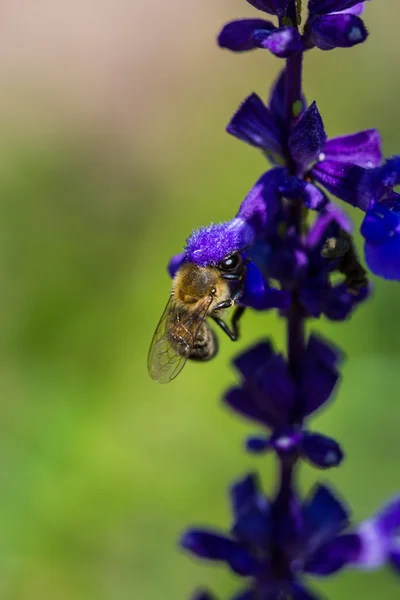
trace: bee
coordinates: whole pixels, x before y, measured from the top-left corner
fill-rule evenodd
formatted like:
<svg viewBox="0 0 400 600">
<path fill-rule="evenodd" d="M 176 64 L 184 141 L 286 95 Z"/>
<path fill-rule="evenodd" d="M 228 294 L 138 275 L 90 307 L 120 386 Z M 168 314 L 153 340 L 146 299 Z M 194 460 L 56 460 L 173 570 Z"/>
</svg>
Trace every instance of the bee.
<svg viewBox="0 0 400 600">
<path fill-rule="evenodd" d="M 160 383 L 168 383 L 178 375 L 188 360 L 205 361 L 212 359 L 218 351 L 218 342 L 217 337 L 207 322 L 206 317 L 211 318 L 234 342 L 239 336 L 239 320 L 244 311 L 244 307 L 236 306 L 232 319 L 231 330 L 221 317 L 223 311 L 233 306 L 242 296 L 247 262 L 239 251 L 230 255 L 215 265 L 202 267 L 190 262 L 184 263 L 174 277 L 171 294 L 152 339 L 148 357 L 148 370 L 151 377 Z"/>
</svg>

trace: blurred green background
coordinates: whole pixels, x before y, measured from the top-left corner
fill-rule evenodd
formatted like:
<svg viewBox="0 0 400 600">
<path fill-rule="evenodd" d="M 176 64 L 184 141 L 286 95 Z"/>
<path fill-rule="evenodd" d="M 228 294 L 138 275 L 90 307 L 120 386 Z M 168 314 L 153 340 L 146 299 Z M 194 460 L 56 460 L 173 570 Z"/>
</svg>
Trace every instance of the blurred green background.
<svg viewBox="0 0 400 600">
<path fill-rule="evenodd" d="M 259 152 L 225 135 L 223 128 L 242 99 L 253 90 L 265 97 L 282 62 L 261 51 L 237 57 L 216 47 L 215 35 L 226 20 L 257 14 L 242 0 L 148 2 L 144 0 L 40 0 L 4 1 L 0 27 L 0 109 L 1 293 L 0 540 L 0 598 L 7 600 L 179 600 L 204 582 L 225 598 L 239 583 L 224 570 L 192 561 L 177 549 L 178 534 L 190 523 L 228 526 L 227 484 L 249 469 L 260 469 L 267 489 L 273 489 L 275 461 L 248 457 L 241 448 L 244 436 L 255 429 L 221 407 L 221 393 L 234 379 L 228 360 L 262 335 L 272 336 L 278 349 L 284 346 L 284 329 L 272 313 L 245 315 L 242 340 L 235 345 L 222 336 L 220 356 L 208 365 L 189 365 L 175 382 L 163 388 L 147 378 L 146 355 L 153 331 L 168 298 L 170 283 L 165 267 L 170 255 L 179 251 L 193 227 L 233 217 L 241 200 L 266 166 Z M 338 398 L 312 425 L 340 440 L 349 455 L 343 467 L 327 475 L 302 467 L 302 489 L 307 490 L 317 478 L 331 482 L 353 506 L 355 520 L 366 518 L 400 488 L 399 320 L 400 287 L 376 280 L 374 297 L 346 324 L 312 324 L 346 350 L 348 357 Z M 351 50 L 307 53 L 304 80 L 308 101 L 317 100 L 330 136 L 375 126 L 381 130 L 386 156 L 400 151 L 397 66 L 400 59 L 395 0 L 370 3 L 364 19 L 372 34 L 367 43 Z M 390 572 L 346 573 L 320 585 L 332 600 L 399 598 L 398 583 Z"/>
</svg>

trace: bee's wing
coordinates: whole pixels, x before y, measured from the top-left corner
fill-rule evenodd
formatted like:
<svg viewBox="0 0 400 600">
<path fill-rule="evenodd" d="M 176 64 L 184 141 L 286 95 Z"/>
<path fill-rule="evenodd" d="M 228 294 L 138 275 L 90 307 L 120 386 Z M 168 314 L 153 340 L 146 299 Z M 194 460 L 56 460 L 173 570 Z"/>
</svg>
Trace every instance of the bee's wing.
<svg viewBox="0 0 400 600">
<path fill-rule="evenodd" d="M 171 296 L 162 315 L 152 340 L 148 356 L 148 370 L 151 377 L 160 383 L 167 383 L 173 380 L 180 372 L 189 358 L 192 349 L 195 343 L 198 332 L 207 314 L 208 309 L 212 301 L 212 297 L 208 297 L 193 311 L 180 311 Z M 179 328 L 179 338 L 174 341 L 173 336 L 174 328 L 169 322 L 175 323 L 177 314 L 179 314 L 179 322 L 175 328 Z"/>
</svg>

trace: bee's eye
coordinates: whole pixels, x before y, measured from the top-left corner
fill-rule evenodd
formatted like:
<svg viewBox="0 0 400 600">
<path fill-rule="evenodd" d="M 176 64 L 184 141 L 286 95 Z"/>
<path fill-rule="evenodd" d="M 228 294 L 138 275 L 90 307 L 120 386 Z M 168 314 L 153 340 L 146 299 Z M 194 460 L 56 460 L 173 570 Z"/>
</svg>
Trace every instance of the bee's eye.
<svg viewBox="0 0 400 600">
<path fill-rule="evenodd" d="M 224 271 L 232 271 L 237 269 L 241 263 L 242 262 L 242 258 L 240 254 L 234 254 L 221 261 L 219 267 Z"/>
</svg>

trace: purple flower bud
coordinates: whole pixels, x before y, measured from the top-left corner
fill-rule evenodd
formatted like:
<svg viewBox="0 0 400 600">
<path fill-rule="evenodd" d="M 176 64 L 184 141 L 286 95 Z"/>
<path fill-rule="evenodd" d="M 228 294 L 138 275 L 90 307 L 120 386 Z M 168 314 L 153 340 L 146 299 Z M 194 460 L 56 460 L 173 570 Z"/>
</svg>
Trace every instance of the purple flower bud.
<svg viewBox="0 0 400 600">
<path fill-rule="evenodd" d="M 231 120 L 227 127 L 227 132 L 241 140 L 263 150 L 268 154 L 272 155 L 282 156 L 282 146 L 281 144 L 282 134 L 279 127 L 275 121 L 273 115 L 256 94 L 251 94 L 242 104 Z"/>
<path fill-rule="evenodd" d="M 295 161 L 305 167 L 318 158 L 326 142 L 326 136 L 322 119 L 314 101 L 298 121 L 294 127 L 291 135 L 289 139 L 289 147 L 291 154 Z"/>
<path fill-rule="evenodd" d="M 362 20 L 355 15 L 346 13 L 337 13 L 312 17 L 308 23 L 308 40 L 313 44 L 322 50 L 330 50 L 339 47 L 344 48 L 354 46 L 365 41 L 368 35 L 366 28 Z"/>
<path fill-rule="evenodd" d="M 286 58 L 302 50 L 303 46 L 299 32 L 294 27 L 286 27 L 276 28 L 271 22 L 260 19 L 244 19 L 231 22 L 224 26 L 218 38 L 219 46 L 235 52 L 243 52 L 259 48 L 269 49 L 276 57 Z"/>
</svg>

